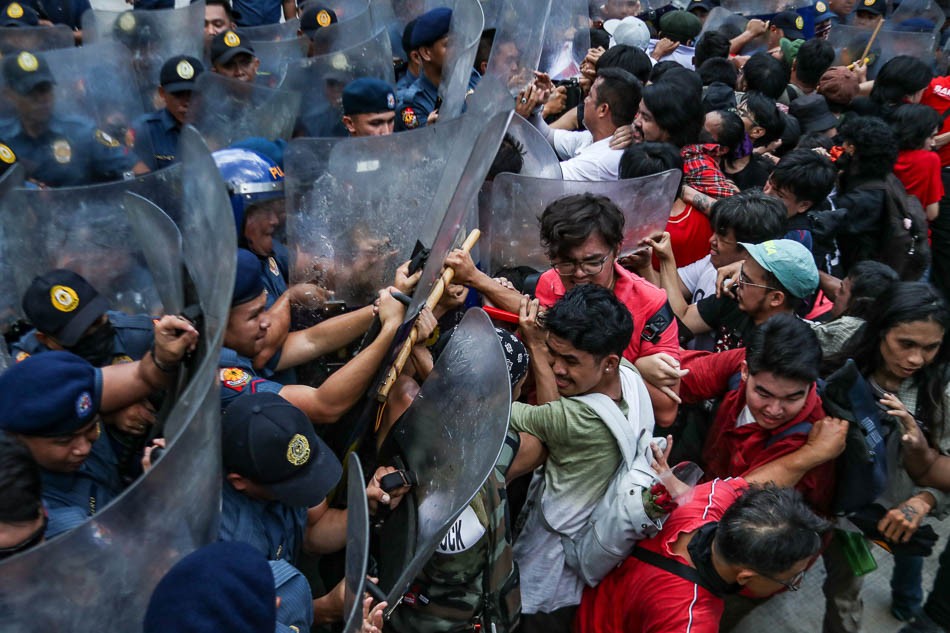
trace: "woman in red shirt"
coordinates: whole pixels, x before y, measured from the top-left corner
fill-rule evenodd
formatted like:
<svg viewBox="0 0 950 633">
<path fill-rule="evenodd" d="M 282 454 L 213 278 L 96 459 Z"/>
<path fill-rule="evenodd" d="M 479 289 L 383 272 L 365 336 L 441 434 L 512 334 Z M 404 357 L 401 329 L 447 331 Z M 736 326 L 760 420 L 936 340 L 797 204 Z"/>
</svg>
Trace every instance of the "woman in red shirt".
<svg viewBox="0 0 950 633">
<path fill-rule="evenodd" d="M 925 210 L 929 221 L 933 221 L 937 216 L 939 209 L 939 202 L 944 194 L 944 190 L 941 177 L 941 164 L 939 156 L 934 150 L 934 139 L 941 125 L 940 117 L 932 108 L 918 104 L 905 104 L 896 109 L 890 119 L 890 123 L 895 132 L 900 150 L 894 168 L 894 173 L 904 185 L 908 193 L 918 198 Z"/>
</svg>

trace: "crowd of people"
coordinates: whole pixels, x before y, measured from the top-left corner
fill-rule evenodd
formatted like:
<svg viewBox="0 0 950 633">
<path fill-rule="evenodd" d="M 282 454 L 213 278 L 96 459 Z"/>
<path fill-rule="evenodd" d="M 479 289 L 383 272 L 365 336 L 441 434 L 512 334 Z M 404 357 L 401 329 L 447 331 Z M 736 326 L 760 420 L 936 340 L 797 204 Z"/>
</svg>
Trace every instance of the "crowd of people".
<svg viewBox="0 0 950 633">
<path fill-rule="evenodd" d="M 936 0 L 723 3 L 714 0 L 582 2 L 558 40 L 535 28 L 536 43 L 513 39 L 511 15 L 531 2 L 486 2 L 478 46 L 461 46 L 465 0 L 444 7 L 398 2 L 204 0 L 204 39 L 152 60 L 162 16 L 194 9 L 159 0 L 114 15 L 113 36 L 129 49 L 137 85 L 125 86 L 139 115 L 80 106 L 111 101 L 95 84 L 70 77 L 44 29 L 68 31 L 67 45 L 93 47 L 89 1 L 21 0 L 4 3 L 0 28 L 3 99 L 0 108 L 0 191 L 9 198 L 180 173 L 180 141 L 190 123 L 204 136 L 229 199 L 237 236 L 225 257 L 236 265 L 215 379 L 220 395 L 220 509 L 215 538 L 156 574 L 142 625 L 145 632 L 344 630 L 415 632 L 629 633 L 730 631 L 770 597 L 816 581 L 813 566 L 824 566 L 824 633 L 862 631 L 862 584 L 881 556 L 893 557 L 890 611 L 905 633 L 950 632 L 950 549 L 933 529 L 950 511 L 950 248 L 950 79 L 942 53 L 950 24 Z M 36 271 L 5 317 L 6 368 L 0 377 L 0 559 L 42 556 L 45 546 L 91 520 L 176 448 L 162 432 L 192 358 L 208 339 L 200 314 L 132 313 L 95 269 L 64 257 Z M 519 200 L 538 221 L 516 238 L 540 258 L 492 270 L 491 245 L 455 247 L 442 260 L 433 243 L 402 253 L 356 220 L 344 230 L 357 257 L 328 271 L 286 228 L 309 196 L 291 195 L 293 139 L 328 138 L 353 149 L 354 170 L 371 169 L 364 137 L 437 138 L 452 118 L 479 121 L 442 103 L 476 103 L 480 87 L 500 78 L 509 90 L 496 106 L 513 120 L 478 176 L 488 194 L 500 173 L 572 183 L 576 192 L 547 201 Z M 492 395 L 510 403 L 499 455 L 484 482 L 439 499 L 450 518 L 426 551 L 418 542 L 432 484 L 408 465 L 400 432 L 424 393 L 473 353 L 457 342 L 483 307 L 496 333 L 465 344 L 491 347 L 509 373 Z M 363 34 L 393 53 L 380 75 L 322 62 L 355 43 L 340 36 L 362 9 L 385 37 Z M 373 521 L 371 545 L 353 537 L 343 465 L 354 450 L 366 466 L 365 496 Z M 350 617 L 350 562 L 357 547 L 390 603 L 371 589 Z M 391 585 L 403 573 L 393 545 L 425 551 L 424 564 L 406 586 Z M 486 231 L 512 209 L 484 194 L 470 201 Z M 670 173 L 678 183 L 660 202 L 664 226 L 642 221 Z M 275 69 L 270 38 L 292 43 L 295 58 Z M 393 374 L 371 424 L 363 418 L 388 367 Z M 1 202 L 9 223 L 36 223 L 34 212 Z M 425 152 L 407 151 L 388 164 L 411 173 Z M 230 95 L 226 103 L 208 103 L 215 81 Z M 922 573 L 927 556 L 940 556 L 933 582 Z M 420 281 L 443 275 L 427 302 Z M 371 300 L 344 304 L 337 296 L 362 294 Z M 556 0 L 538 2 L 553 21 Z"/>
</svg>

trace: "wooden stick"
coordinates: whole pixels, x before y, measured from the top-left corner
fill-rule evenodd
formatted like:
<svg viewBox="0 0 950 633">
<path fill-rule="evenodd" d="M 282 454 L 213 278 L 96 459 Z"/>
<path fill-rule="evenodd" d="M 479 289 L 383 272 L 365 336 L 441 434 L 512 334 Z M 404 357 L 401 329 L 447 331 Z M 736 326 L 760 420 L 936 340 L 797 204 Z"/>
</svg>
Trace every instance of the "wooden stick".
<svg viewBox="0 0 950 633">
<path fill-rule="evenodd" d="M 414 325 L 385 378 L 376 395 L 378 402 L 386 402 L 390 391 L 409 358 L 412 348 L 418 340 L 418 326 Z M 454 277 L 454 270 L 449 267 L 444 267 L 442 272 L 432 289 L 425 302 L 426 307 L 433 309 L 441 299 L 444 292 Z M 468 254 L 480 237 L 479 229 L 473 229 L 459 248 Z"/>
<path fill-rule="evenodd" d="M 857 63 L 864 63 L 871 48 L 875 40 L 885 21 L 884 16 L 880 16 L 876 26 L 859 60 L 849 65 L 848 68 L 852 70 Z"/>
</svg>

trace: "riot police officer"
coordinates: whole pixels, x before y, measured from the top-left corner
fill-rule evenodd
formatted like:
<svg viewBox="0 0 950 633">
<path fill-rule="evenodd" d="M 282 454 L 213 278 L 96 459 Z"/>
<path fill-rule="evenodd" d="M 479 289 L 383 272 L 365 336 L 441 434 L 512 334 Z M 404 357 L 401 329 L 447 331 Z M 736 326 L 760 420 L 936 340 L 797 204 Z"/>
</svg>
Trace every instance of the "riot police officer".
<svg viewBox="0 0 950 633">
<path fill-rule="evenodd" d="M 139 152 L 144 162 L 154 169 L 165 167 L 176 162 L 176 151 L 181 128 L 186 122 L 192 91 L 198 76 L 205 70 L 202 63 L 194 57 L 180 55 L 171 58 L 163 64 L 160 74 L 159 94 L 165 102 L 165 108 L 143 116 L 133 125 L 137 144 L 145 147 Z"/>
</svg>

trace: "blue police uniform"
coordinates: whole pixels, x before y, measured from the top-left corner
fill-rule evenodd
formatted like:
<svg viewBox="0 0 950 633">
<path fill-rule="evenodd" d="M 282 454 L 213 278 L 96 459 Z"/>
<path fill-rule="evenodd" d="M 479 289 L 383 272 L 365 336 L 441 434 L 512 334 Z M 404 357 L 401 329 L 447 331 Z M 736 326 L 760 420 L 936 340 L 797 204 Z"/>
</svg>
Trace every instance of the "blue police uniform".
<svg viewBox="0 0 950 633">
<path fill-rule="evenodd" d="M 269 562 L 274 577 L 274 581 L 277 597 L 281 599 L 277 611 L 277 621 L 276 632 L 285 633 L 292 631 L 299 633 L 310 631 L 314 616 L 311 590 L 309 582 L 303 574 L 292 565 L 283 560 L 273 560 Z"/>
<path fill-rule="evenodd" d="M 92 8 L 88 0 L 41 0 L 40 4 L 46 15 L 53 24 L 63 24 L 68 26 L 75 30 L 82 28 L 81 19 L 84 12 Z"/>
<path fill-rule="evenodd" d="M 239 354 L 230 348 L 222 348 L 219 363 L 219 380 L 221 384 L 221 406 L 223 412 L 237 397 L 244 393 L 251 393 L 268 392 L 278 394 L 284 385 L 274 380 L 276 376 L 274 370 L 280 360 L 280 351 L 275 355 L 264 369 L 259 371 L 254 368 L 252 360 Z"/>
<path fill-rule="evenodd" d="M 120 179 L 131 170 L 136 161 L 125 151 L 119 142 L 84 119 L 76 117 L 62 117 L 54 115 L 44 133 L 36 138 L 28 136 L 17 119 L 0 120 L 0 135 L 13 150 L 26 171 L 27 177 L 53 187 L 75 186 Z"/>
<path fill-rule="evenodd" d="M 400 102 L 404 101 L 403 96 L 409 89 L 419 76 L 414 74 L 407 69 L 404 75 L 396 82 L 395 89 L 396 99 Z"/>
<path fill-rule="evenodd" d="M 179 124 L 172 116 L 166 108 L 142 116 L 133 124 L 136 140 L 136 144 L 140 146 L 139 158 L 152 170 L 166 167 L 176 162 L 177 147 L 181 129 Z M 146 139 L 151 145 L 143 144 Z"/>
<path fill-rule="evenodd" d="M 78 513 L 82 512 L 85 517 L 92 516 L 102 509 L 122 492 L 123 486 L 117 464 L 117 459 L 110 443 L 106 438 L 101 437 L 92 444 L 91 452 L 78 470 L 71 473 L 52 472 L 41 468 L 42 490 L 43 501 L 49 512 L 49 522 L 46 533 L 47 539 L 74 527 Z"/>
<path fill-rule="evenodd" d="M 396 127 L 400 130 L 407 130 L 425 126 L 429 114 L 436 109 L 439 89 L 428 79 L 424 73 L 420 73 L 419 77 L 403 94 L 403 100 L 396 117 Z M 473 69 L 468 84 L 468 90 L 474 90 L 481 77 L 479 73 Z"/>
<path fill-rule="evenodd" d="M 113 342 L 112 359 L 110 364 L 118 364 L 141 359 L 151 347 L 154 336 L 154 325 L 152 317 L 145 315 L 130 315 L 116 311 L 107 311 L 107 316 L 115 331 Z M 35 330 L 31 330 L 11 346 L 11 355 L 15 362 L 19 362 L 35 354 L 51 351 L 37 339 Z"/>
<path fill-rule="evenodd" d="M 286 280 L 286 267 L 281 267 L 281 254 L 286 255 L 287 253 L 286 248 L 280 245 L 280 254 L 278 251 L 278 244 L 275 240 L 274 245 L 274 255 L 265 257 L 259 257 L 261 264 L 261 277 L 268 294 L 265 306 L 268 310 L 284 292 L 286 292 L 288 288 Z"/>
<path fill-rule="evenodd" d="M 229 483 L 225 481 L 222 493 L 222 511 L 218 537 L 222 541 L 235 541 L 247 543 L 259 550 L 270 560 L 284 560 L 293 564 L 303 540 L 307 519 L 307 507 L 291 507 L 279 501 L 267 501 L 254 499 L 234 489 Z"/>
<path fill-rule="evenodd" d="M 235 15 L 235 20 L 238 26 L 255 26 L 280 23 L 282 15 L 282 3 L 278 0 L 235 0 L 232 4 L 233 11 Z"/>
</svg>

